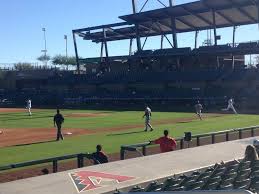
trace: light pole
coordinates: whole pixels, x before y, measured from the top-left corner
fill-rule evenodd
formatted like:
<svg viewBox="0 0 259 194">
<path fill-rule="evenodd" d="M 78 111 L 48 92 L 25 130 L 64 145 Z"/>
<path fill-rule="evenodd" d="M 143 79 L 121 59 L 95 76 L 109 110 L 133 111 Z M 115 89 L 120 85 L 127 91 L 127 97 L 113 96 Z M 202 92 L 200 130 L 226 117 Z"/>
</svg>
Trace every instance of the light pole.
<svg viewBox="0 0 259 194">
<path fill-rule="evenodd" d="M 45 65 L 47 65 L 47 59 L 46 61 L 47 55 L 47 51 L 46 44 L 47 46 L 46 41 L 46 29 L 44 28 L 42 28 L 43 33 L 44 37 L 44 46 L 45 44 L 44 50 L 41 51 L 44 53 L 45 61 Z"/>
<path fill-rule="evenodd" d="M 67 47 L 67 35 L 64 35 L 65 42 L 66 48 L 66 57 L 67 69 L 68 71 L 68 63 L 67 58 L 68 60 Z"/>
</svg>

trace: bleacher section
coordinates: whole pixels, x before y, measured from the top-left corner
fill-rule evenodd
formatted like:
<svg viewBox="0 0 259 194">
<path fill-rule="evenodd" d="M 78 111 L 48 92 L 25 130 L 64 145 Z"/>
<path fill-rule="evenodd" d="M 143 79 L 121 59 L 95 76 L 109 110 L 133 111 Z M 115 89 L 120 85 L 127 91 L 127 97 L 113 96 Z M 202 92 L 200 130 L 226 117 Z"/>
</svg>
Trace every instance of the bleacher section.
<svg viewBox="0 0 259 194">
<path fill-rule="evenodd" d="M 213 102 L 224 102 L 226 96 L 230 96 L 234 97 L 236 102 L 242 101 L 245 98 L 257 98 L 259 94 L 257 91 L 257 85 L 259 84 L 258 69 L 236 69 L 228 71 L 217 69 L 199 69 L 195 70 L 173 71 L 155 72 L 157 71 L 125 71 L 117 72 L 113 71 L 104 73 L 100 75 L 96 73 L 91 73 L 78 75 L 71 72 L 58 72 L 44 75 L 42 74 L 41 78 L 35 80 L 30 77 L 17 78 L 16 89 L 2 89 L 0 92 L 0 100 L 6 99 L 13 102 L 17 105 L 24 105 L 26 99 L 31 98 L 34 105 L 63 105 L 86 104 L 93 101 L 97 102 L 98 99 L 105 100 L 105 99 L 114 100 L 175 100 L 186 99 L 191 103 L 197 99 Z"/>
<path fill-rule="evenodd" d="M 154 181 L 144 188 L 140 186 L 136 186 L 129 190 L 129 192 L 146 192 L 169 191 L 179 191 L 202 190 L 223 190 L 244 189 L 249 190 L 255 192 L 259 190 L 259 161 L 253 161 L 255 162 L 241 160 L 241 161 L 234 160 L 227 163 L 216 164 L 213 166 L 205 170 L 192 172 L 190 175 L 185 175 L 175 176 L 168 178 L 163 182 Z"/>
<path fill-rule="evenodd" d="M 142 104 L 147 100 L 189 100 L 184 104 L 189 104 L 198 99 L 206 101 L 214 104 L 218 102 L 222 104 L 226 97 L 234 97 L 236 102 L 247 101 L 251 102 L 256 99 L 259 95 L 257 88 L 259 84 L 258 68 L 245 69 L 243 52 L 248 55 L 248 50 L 259 51 L 259 42 L 250 42 L 233 45 L 229 44 L 213 46 L 202 46 L 192 51 L 190 47 L 182 48 L 172 48 L 153 50 L 144 50 L 122 58 L 116 57 L 111 57 L 108 63 L 97 58 L 92 63 L 90 59 L 85 65 L 85 71 L 81 74 L 74 74 L 74 71 L 59 71 L 58 69 L 26 70 L 7 72 L 11 81 L 4 79 L 0 84 L 0 104 L 4 106 L 3 100 L 10 102 L 5 105 L 14 104 L 18 106 L 24 105 L 26 99 L 31 98 L 34 105 L 59 106 L 65 105 L 86 104 L 93 102 L 99 104 L 98 100 L 120 101 L 131 100 L 140 100 Z M 231 55 L 234 54 L 239 55 L 234 57 L 236 61 L 233 67 Z M 83 60 L 79 62 L 84 63 Z"/>
</svg>

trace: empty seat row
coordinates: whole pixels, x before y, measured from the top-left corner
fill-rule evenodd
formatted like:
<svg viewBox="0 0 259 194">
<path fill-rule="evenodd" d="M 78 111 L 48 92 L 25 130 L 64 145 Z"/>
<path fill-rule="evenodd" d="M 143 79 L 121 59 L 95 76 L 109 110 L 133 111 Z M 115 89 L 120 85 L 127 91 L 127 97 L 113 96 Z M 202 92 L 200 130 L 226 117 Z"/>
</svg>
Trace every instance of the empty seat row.
<svg viewBox="0 0 259 194">
<path fill-rule="evenodd" d="M 169 191 L 178 191 L 201 190 L 221 190 L 244 189 L 252 191 L 259 191 L 259 161 L 252 162 L 250 161 L 239 161 L 235 160 L 224 164 L 226 163 L 216 164 L 208 169 L 198 171 L 194 171 L 187 175 L 183 174 L 179 176 L 173 176 L 168 178 L 162 182 L 155 181 L 144 187 L 139 186 L 135 186 L 128 191 L 131 192 L 146 192 Z M 119 194 L 119 191 L 115 192 Z"/>
</svg>

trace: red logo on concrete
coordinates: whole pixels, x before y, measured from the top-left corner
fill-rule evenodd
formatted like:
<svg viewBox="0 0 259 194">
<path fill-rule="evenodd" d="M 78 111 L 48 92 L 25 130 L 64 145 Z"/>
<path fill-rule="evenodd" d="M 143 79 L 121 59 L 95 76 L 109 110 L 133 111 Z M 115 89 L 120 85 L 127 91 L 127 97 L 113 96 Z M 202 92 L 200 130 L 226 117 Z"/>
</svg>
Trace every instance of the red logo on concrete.
<svg viewBox="0 0 259 194">
<path fill-rule="evenodd" d="M 76 188 L 79 193 L 85 191 L 95 189 L 102 187 L 116 184 L 130 180 L 135 179 L 135 177 L 124 176 L 111 174 L 105 173 L 96 172 L 90 171 L 78 171 L 80 172 L 69 173 L 73 181 Z"/>
</svg>

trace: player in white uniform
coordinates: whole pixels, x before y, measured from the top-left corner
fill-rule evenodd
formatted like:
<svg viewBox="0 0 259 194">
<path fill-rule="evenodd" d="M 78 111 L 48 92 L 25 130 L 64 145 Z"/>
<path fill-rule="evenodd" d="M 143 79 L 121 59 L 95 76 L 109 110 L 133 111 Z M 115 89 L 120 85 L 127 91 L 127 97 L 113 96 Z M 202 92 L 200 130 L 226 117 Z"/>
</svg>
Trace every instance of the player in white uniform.
<svg viewBox="0 0 259 194">
<path fill-rule="evenodd" d="M 228 101 L 228 105 L 226 109 L 222 109 L 223 111 L 227 111 L 231 109 L 236 115 L 237 113 L 233 105 L 234 103 L 234 101 L 231 97 Z"/>
<path fill-rule="evenodd" d="M 197 104 L 195 106 L 196 113 L 198 116 L 201 121 L 202 119 L 202 112 L 201 112 L 203 108 L 203 107 L 199 101 L 197 101 Z"/>
<path fill-rule="evenodd" d="M 30 117 L 32 115 L 31 110 L 31 100 L 29 98 L 27 101 L 27 106 L 26 107 L 28 111 Z"/>
<path fill-rule="evenodd" d="M 143 119 L 145 116 L 145 131 L 149 130 L 147 129 L 150 128 L 150 131 L 153 131 L 153 129 L 150 123 L 151 115 L 151 110 L 147 105 L 145 111 L 145 112 L 143 116 Z"/>
</svg>

